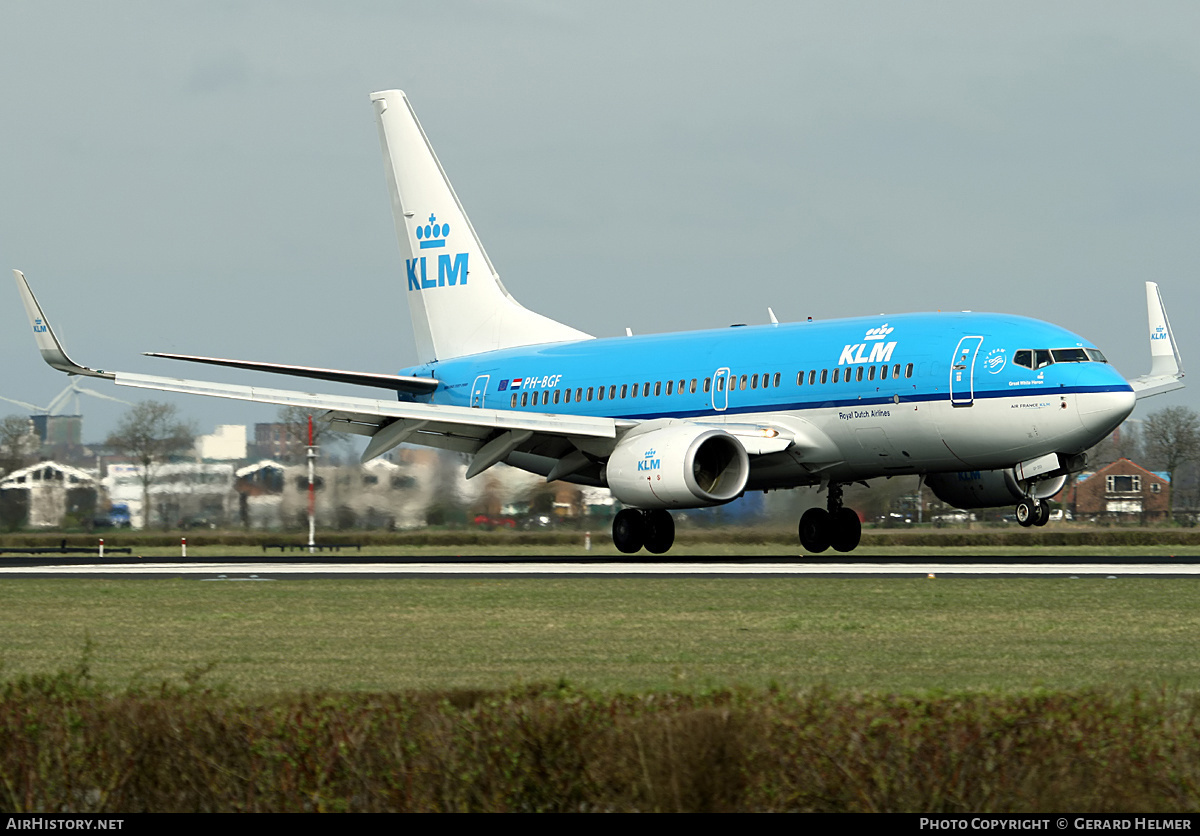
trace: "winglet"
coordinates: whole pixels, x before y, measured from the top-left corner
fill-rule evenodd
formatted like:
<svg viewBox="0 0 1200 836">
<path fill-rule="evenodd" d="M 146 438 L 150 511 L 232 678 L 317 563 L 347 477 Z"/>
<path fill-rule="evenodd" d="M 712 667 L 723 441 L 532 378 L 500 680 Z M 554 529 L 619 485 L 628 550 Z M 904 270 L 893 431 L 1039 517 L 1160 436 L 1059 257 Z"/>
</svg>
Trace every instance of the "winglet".
<svg viewBox="0 0 1200 836">
<path fill-rule="evenodd" d="M 21 271 L 14 269 L 13 271 L 39 351 L 47 364 L 70 375 L 80 375 L 110 379 L 115 379 L 114 374 L 92 369 L 78 364 L 71 360 L 56 337 Z"/>
<path fill-rule="evenodd" d="M 1158 285 L 1153 282 L 1146 282 L 1148 325 L 1152 364 L 1149 373 L 1129 381 L 1138 399 L 1182 388 L 1184 374 L 1177 345 L 1162 300 Z"/>
</svg>

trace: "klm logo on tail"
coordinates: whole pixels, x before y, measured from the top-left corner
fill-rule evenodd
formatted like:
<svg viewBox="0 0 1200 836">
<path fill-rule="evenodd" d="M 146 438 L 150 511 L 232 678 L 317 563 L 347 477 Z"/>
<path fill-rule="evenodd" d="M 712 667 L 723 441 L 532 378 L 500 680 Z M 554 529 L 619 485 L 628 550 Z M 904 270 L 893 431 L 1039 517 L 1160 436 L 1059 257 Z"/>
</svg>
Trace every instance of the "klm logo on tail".
<svg viewBox="0 0 1200 836">
<path fill-rule="evenodd" d="M 468 276 L 468 253 L 463 252 L 452 255 L 447 253 L 438 255 L 436 279 L 431 277 L 426 255 L 406 260 L 406 268 L 409 291 L 428 289 L 438 287 L 466 285 Z M 435 214 L 430 214 L 428 223 L 417 227 L 415 232 L 420 250 L 446 248 L 451 226 L 447 223 L 438 223 Z"/>
</svg>

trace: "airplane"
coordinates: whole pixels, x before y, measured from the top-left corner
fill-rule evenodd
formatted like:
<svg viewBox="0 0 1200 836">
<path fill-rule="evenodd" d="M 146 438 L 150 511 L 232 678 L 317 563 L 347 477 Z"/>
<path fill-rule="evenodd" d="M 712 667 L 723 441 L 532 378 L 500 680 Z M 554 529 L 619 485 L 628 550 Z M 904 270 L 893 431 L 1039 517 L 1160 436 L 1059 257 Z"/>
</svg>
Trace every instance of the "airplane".
<svg viewBox="0 0 1200 836">
<path fill-rule="evenodd" d="M 48 365 L 67 374 L 106 378 L 121 386 L 313 408 L 338 429 L 368 436 L 363 462 L 406 442 L 470 454 L 469 479 L 502 462 L 555 481 L 606 487 L 624 507 L 615 515 L 611 538 L 622 553 L 666 553 L 674 542 L 673 510 L 718 506 L 749 492 L 819 485 L 826 493 L 826 507 L 808 509 L 798 521 L 799 544 L 810 553 L 853 551 L 861 540 L 861 519 L 843 503 L 843 487 L 882 477 L 918 474 L 942 501 L 962 509 L 1012 505 L 1022 526 L 1046 524 L 1050 499 L 1086 462 L 1085 452 L 1121 424 L 1139 399 L 1183 387 L 1183 369 L 1158 286 L 1145 283 L 1152 369 L 1134 380 L 1123 379 L 1093 343 L 1057 325 L 1019 316 L 970 312 L 920 313 L 781 323 L 769 308 L 770 323 L 711 330 L 597 338 L 525 308 L 505 289 L 405 94 L 393 89 L 372 94 L 403 272 L 400 277 L 412 318 L 419 363 L 392 375 L 200 356 L 156 353 L 152 356 L 391 390 L 387 399 L 341 396 L 92 369 L 70 360 L 20 271 L 13 270 L 38 347 Z"/>
</svg>

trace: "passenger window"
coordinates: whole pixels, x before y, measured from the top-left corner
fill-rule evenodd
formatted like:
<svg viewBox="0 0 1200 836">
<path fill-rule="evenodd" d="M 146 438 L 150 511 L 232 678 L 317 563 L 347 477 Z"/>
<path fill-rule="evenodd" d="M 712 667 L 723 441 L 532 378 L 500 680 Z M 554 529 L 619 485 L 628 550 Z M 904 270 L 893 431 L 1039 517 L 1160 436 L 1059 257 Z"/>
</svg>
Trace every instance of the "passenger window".
<svg viewBox="0 0 1200 836">
<path fill-rule="evenodd" d="M 872 366 L 868 368 L 868 381 L 874 381 L 876 374 L 876 367 Z"/>
<path fill-rule="evenodd" d="M 571 403 L 572 398 L 572 394 L 571 389 L 567 388 L 564 394 L 564 403 Z"/>
<path fill-rule="evenodd" d="M 597 389 L 597 400 L 601 401 L 605 399 L 605 387 L 600 385 Z"/>
<path fill-rule="evenodd" d="M 840 380 L 840 369 L 834 369 L 832 381 L 834 383 L 838 383 Z"/>
<path fill-rule="evenodd" d="M 880 379 L 884 380 L 888 379 L 888 375 L 889 367 L 886 365 L 880 367 Z"/>
<path fill-rule="evenodd" d="M 550 394 L 548 389 L 542 393 L 542 405 L 549 405 L 549 396 Z"/>
<path fill-rule="evenodd" d="M 620 396 L 623 400 L 627 397 L 628 389 L 628 384 L 622 384 L 620 392 Z"/>
<path fill-rule="evenodd" d="M 697 379 L 692 379 L 690 385 L 690 393 L 695 393 L 697 389 Z"/>
<path fill-rule="evenodd" d="M 912 363 L 908 363 L 905 369 L 905 378 L 912 378 L 913 374 L 914 366 Z"/>
<path fill-rule="evenodd" d="M 582 387 L 577 387 L 575 394 L 575 401 L 579 402 L 583 400 L 582 396 L 583 392 Z M 590 388 L 588 398 L 590 401 Z"/>
<path fill-rule="evenodd" d="M 864 368 L 860 366 L 861 367 L 857 367 L 856 376 L 856 381 L 861 382 L 863 379 Z"/>
<path fill-rule="evenodd" d="M 828 369 L 821 369 L 821 375 L 820 380 L 821 384 L 825 384 L 827 382 L 828 374 Z"/>
<path fill-rule="evenodd" d="M 521 398 L 521 406 L 524 407 L 528 405 L 528 393 L 523 391 Z"/>
<path fill-rule="evenodd" d="M 757 389 L 758 380 L 758 376 L 759 375 L 755 374 L 751 376 L 750 385 L 751 389 Z"/>
<path fill-rule="evenodd" d="M 804 386 L 804 378 L 805 374 L 804 371 L 800 371 L 797 375 L 796 386 Z"/>
<path fill-rule="evenodd" d="M 666 394 L 669 396 L 673 394 L 674 380 L 667 380 Z"/>
<path fill-rule="evenodd" d="M 816 370 L 812 370 L 809 372 L 808 385 L 814 385 L 816 378 Z"/>
<path fill-rule="evenodd" d="M 650 383 L 645 381 L 643 388 L 642 397 L 649 397 L 650 391 Z"/>
<path fill-rule="evenodd" d="M 717 380 L 717 391 L 720 392 L 724 391 L 725 379 L 726 378 L 722 377 Z"/>
<path fill-rule="evenodd" d="M 517 405 L 517 395 L 514 391 L 511 398 L 511 407 L 515 408 Z"/>
<path fill-rule="evenodd" d="M 743 374 L 740 379 L 740 390 L 747 390 L 748 376 Z"/>
<path fill-rule="evenodd" d="M 703 385 L 703 389 L 704 393 L 709 393 L 711 388 L 711 378 L 705 378 Z"/>
<path fill-rule="evenodd" d="M 684 394 L 686 385 L 686 380 L 682 379 L 678 382 L 677 394 Z"/>
<path fill-rule="evenodd" d="M 901 368 L 900 364 L 895 364 L 892 369 L 892 378 L 899 378 Z M 911 376 L 911 363 L 909 366 L 910 372 L 909 376 Z"/>
<path fill-rule="evenodd" d="M 774 387 L 779 387 L 781 382 L 781 373 L 775 373 L 773 383 Z"/>
<path fill-rule="evenodd" d="M 593 387 L 588 387 L 587 392 L 587 401 L 592 401 L 593 397 Z"/>
<path fill-rule="evenodd" d="M 661 381 L 657 381 L 655 384 L 654 394 L 656 397 L 661 396 L 661 391 L 662 385 Z"/>
</svg>

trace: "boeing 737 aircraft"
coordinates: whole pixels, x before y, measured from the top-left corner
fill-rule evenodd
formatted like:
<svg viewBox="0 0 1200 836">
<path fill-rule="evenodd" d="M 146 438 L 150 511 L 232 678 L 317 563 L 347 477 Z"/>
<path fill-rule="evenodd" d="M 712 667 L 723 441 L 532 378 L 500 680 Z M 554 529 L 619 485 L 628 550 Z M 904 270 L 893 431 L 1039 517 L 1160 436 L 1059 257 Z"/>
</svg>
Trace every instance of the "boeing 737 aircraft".
<svg viewBox="0 0 1200 836">
<path fill-rule="evenodd" d="M 112 379 L 117 385 L 319 409 L 340 430 L 369 436 L 364 462 L 404 442 L 469 453 L 468 479 L 501 462 L 556 480 L 608 488 L 625 507 L 614 519 L 612 537 L 619 551 L 665 553 L 675 539 L 671 510 L 724 504 L 748 491 L 821 485 L 827 492 L 827 507 L 808 510 L 799 521 L 799 542 L 809 552 L 851 551 L 860 543 L 860 518 L 842 503 L 843 485 L 902 474 L 919 474 L 941 500 L 963 509 L 1014 504 L 1021 525 L 1044 525 L 1050 513 L 1047 502 L 1084 463 L 1084 453 L 1128 417 L 1137 398 L 1180 388 L 1184 372 L 1156 284 L 1146 283 L 1152 370 L 1127 382 L 1089 340 L 1052 324 L 1018 316 L 972 313 L 916 313 L 799 323 L 763 325 L 656 335 L 596 338 L 521 307 L 502 284 L 403 92 L 372 93 L 403 269 L 399 281 L 410 307 L 420 363 L 392 375 L 169 354 L 157 356 L 393 390 L 394 400 L 347 397 L 91 369 L 69 359 L 20 272 L 14 270 L 39 350 L 48 364 L 64 373 Z"/>
</svg>

